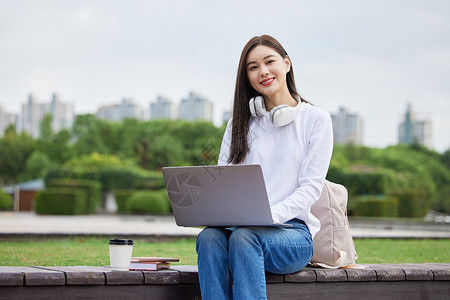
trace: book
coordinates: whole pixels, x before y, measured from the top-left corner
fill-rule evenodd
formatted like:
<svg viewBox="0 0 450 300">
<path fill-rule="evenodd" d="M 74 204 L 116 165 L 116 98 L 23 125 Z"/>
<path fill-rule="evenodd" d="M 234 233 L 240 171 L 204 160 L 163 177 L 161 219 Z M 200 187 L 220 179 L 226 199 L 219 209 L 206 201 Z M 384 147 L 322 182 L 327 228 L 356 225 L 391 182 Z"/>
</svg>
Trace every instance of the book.
<svg viewBox="0 0 450 300">
<path fill-rule="evenodd" d="M 170 262 L 131 262 L 129 270 L 151 271 L 166 270 L 170 268 Z"/>
<path fill-rule="evenodd" d="M 179 260 L 178 258 L 160 257 L 132 257 L 131 260 L 131 262 L 139 263 L 150 262 L 179 262 Z"/>
</svg>

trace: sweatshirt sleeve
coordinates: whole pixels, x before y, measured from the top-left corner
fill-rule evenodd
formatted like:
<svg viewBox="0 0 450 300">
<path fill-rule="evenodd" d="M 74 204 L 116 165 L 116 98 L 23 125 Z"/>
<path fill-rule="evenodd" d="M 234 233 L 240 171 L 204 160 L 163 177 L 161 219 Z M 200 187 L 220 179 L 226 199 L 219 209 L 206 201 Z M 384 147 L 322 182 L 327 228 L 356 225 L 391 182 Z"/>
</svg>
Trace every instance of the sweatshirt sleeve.
<svg viewBox="0 0 450 300">
<path fill-rule="evenodd" d="M 232 119 L 230 119 L 227 124 L 227 126 L 223 137 L 219 156 L 218 161 L 218 165 L 228 165 L 228 159 L 230 154 L 231 136 L 231 129 Z"/>
<path fill-rule="evenodd" d="M 314 124 L 309 137 L 308 149 L 306 157 L 301 165 L 298 176 L 298 188 L 289 196 L 271 207 L 273 217 L 275 222 L 283 223 L 294 218 L 307 219 L 310 213 L 311 206 L 319 199 L 328 169 L 332 154 L 333 144 L 333 131 L 331 118 L 327 111 L 319 111 L 314 120 Z"/>
</svg>

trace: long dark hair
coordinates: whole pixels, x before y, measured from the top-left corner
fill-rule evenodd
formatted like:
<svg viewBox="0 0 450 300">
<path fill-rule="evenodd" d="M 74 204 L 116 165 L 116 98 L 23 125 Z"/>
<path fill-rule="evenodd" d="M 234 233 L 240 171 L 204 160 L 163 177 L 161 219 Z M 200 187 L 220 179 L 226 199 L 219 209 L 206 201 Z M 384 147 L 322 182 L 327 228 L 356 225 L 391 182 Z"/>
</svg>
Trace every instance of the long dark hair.
<svg viewBox="0 0 450 300">
<path fill-rule="evenodd" d="M 271 36 L 265 35 L 260 36 L 256 36 L 249 40 L 243 49 L 240 57 L 237 74 L 233 107 L 232 134 L 230 149 L 230 155 L 228 159 L 228 163 L 239 164 L 244 160 L 249 150 L 248 138 L 249 124 L 251 114 L 249 108 L 249 102 L 250 98 L 257 96 L 258 93 L 252 87 L 248 79 L 246 66 L 248 53 L 256 47 L 260 45 L 268 46 L 278 52 L 282 58 L 286 58 L 287 54 L 285 50 L 279 42 Z M 293 98 L 299 99 L 303 102 L 308 102 L 301 97 L 297 91 L 294 78 L 293 66 L 291 62 L 290 70 L 286 75 L 286 81 L 289 92 Z"/>
</svg>

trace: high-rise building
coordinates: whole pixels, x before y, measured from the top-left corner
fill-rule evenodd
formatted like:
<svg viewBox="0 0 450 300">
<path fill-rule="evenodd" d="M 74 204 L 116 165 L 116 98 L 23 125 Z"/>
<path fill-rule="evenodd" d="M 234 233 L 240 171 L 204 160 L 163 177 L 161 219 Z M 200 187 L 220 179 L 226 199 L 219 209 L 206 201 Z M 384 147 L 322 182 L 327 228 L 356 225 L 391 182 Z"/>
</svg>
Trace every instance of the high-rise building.
<svg viewBox="0 0 450 300">
<path fill-rule="evenodd" d="M 20 131 L 24 131 L 28 133 L 35 138 L 39 137 L 40 133 L 40 123 L 44 115 L 43 110 L 43 106 L 37 102 L 37 100 L 33 94 L 29 94 L 28 99 L 26 103 L 22 105 L 21 124 L 21 128 L 19 128 Z"/>
<path fill-rule="evenodd" d="M 38 103 L 34 95 L 29 94 L 27 103 L 22 105 L 22 113 L 20 122 L 19 131 L 25 131 L 35 138 L 39 138 L 40 134 L 40 124 L 46 114 L 50 114 L 52 118 L 52 131 L 57 132 L 63 129 L 71 129 L 73 125 L 75 116 L 74 115 L 73 103 L 66 103 L 62 102 L 57 94 L 53 94 L 50 103 Z"/>
<path fill-rule="evenodd" d="M 198 95 L 191 91 L 188 98 L 182 100 L 178 108 L 178 119 L 193 120 L 200 120 L 213 121 L 213 106 L 212 102 Z"/>
<path fill-rule="evenodd" d="M 74 112 L 74 107 L 72 103 L 63 103 L 60 98 L 58 94 L 53 94 L 48 110 L 49 110 L 52 117 L 52 128 L 54 132 L 58 132 L 63 129 L 71 129 L 73 125 L 75 117 Z"/>
<path fill-rule="evenodd" d="M 363 119 L 356 114 L 348 112 L 345 108 L 341 107 L 340 106 L 338 114 L 331 114 L 332 122 L 333 126 L 334 144 L 348 144 L 350 143 L 358 145 L 362 145 L 363 135 Z"/>
<path fill-rule="evenodd" d="M 431 149 L 432 147 L 432 125 L 431 121 L 427 120 L 417 120 L 416 115 L 412 108 L 411 104 L 408 104 L 407 109 L 404 116 L 404 120 L 399 126 L 399 136 L 398 140 L 400 144 L 420 144 Z"/>
<path fill-rule="evenodd" d="M 143 112 L 142 108 L 138 105 L 134 103 L 133 99 L 128 99 L 124 98 L 120 104 L 116 104 L 107 106 L 103 106 L 99 108 L 97 114 L 96 114 L 98 118 L 104 119 L 112 121 L 120 121 L 124 119 L 130 118 L 143 119 Z"/>
<path fill-rule="evenodd" d="M 0 104 L 0 137 L 3 136 L 4 132 L 8 126 L 9 126 L 12 124 L 16 126 L 17 126 L 18 119 L 18 115 L 14 113 L 8 113 Z"/>
<path fill-rule="evenodd" d="M 174 119 L 175 117 L 175 108 L 173 102 L 169 99 L 165 97 L 159 96 L 158 96 L 156 100 L 156 102 L 150 104 L 150 119 Z"/>
</svg>

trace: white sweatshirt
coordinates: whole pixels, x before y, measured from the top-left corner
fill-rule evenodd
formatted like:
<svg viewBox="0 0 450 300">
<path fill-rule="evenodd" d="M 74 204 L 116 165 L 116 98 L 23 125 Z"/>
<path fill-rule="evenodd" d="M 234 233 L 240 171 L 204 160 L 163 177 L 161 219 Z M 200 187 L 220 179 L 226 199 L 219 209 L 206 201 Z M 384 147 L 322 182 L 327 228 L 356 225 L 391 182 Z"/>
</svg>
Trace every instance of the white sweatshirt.
<svg viewBox="0 0 450 300">
<path fill-rule="evenodd" d="M 283 127 L 277 127 L 269 121 L 269 112 L 260 117 L 251 117 L 249 131 L 249 142 L 250 150 L 242 164 L 259 164 L 262 169 L 274 221 L 278 223 L 283 223 L 295 218 L 305 221 L 313 238 L 320 229 L 320 221 L 310 213 L 311 207 L 320 197 L 332 154 L 333 144 L 333 134 L 331 118 L 327 112 L 315 106 L 302 102 L 293 122 Z M 227 126 L 222 143 L 218 164 L 227 165 L 230 151 L 232 119 Z"/>
</svg>

